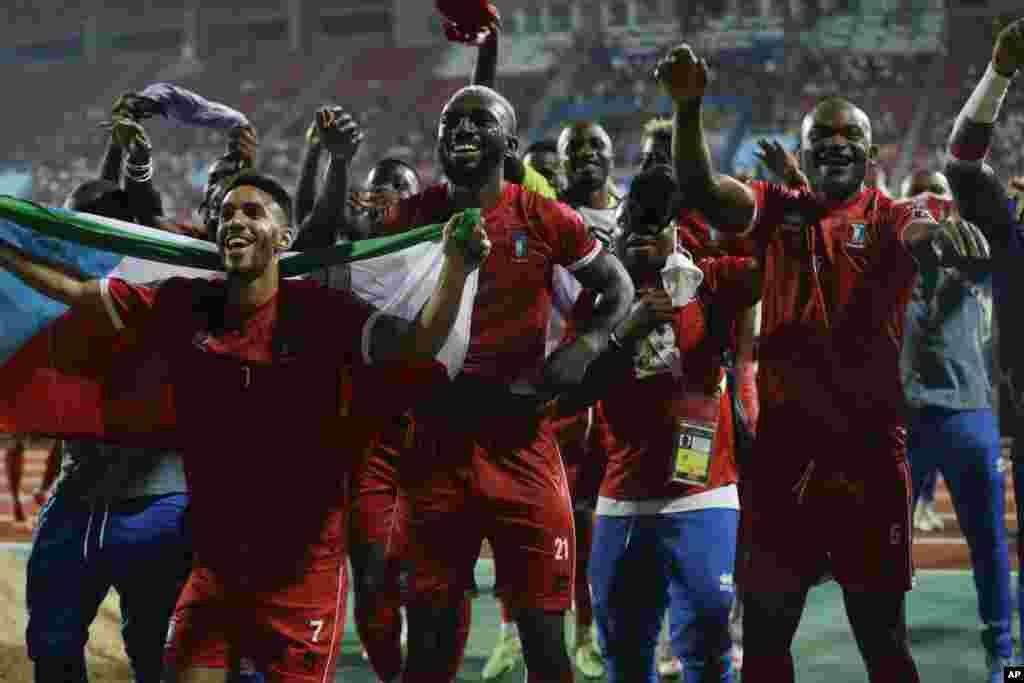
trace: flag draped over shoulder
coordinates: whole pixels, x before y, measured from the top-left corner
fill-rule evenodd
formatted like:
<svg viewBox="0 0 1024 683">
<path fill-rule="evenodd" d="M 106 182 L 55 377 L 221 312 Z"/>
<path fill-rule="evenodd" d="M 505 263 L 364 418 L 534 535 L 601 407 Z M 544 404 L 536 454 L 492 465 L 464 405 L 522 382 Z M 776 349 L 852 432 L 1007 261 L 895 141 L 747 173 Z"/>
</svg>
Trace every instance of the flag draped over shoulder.
<svg viewBox="0 0 1024 683">
<path fill-rule="evenodd" d="M 107 320 L 75 311 L 34 291 L 9 272 L 0 269 L 0 432 L 115 438 L 108 425 L 125 423 L 133 415 L 144 415 L 153 407 L 142 404 L 153 399 L 153 388 L 142 386 L 149 375 L 139 367 L 135 386 L 125 386 L 125 363 L 143 358 L 130 333 L 114 333 Z M 99 216 L 43 207 L 15 198 L 0 196 L 0 239 L 34 257 L 95 277 L 118 277 L 137 283 L 153 283 L 173 277 L 223 277 L 222 266 L 215 244 Z M 411 319 L 419 312 L 436 285 L 444 262 L 441 225 L 427 225 L 399 235 L 342 244 L 336 247 L 283 255 L 279 266 L 284 277 L 303 276 L 325 268 L 347 266 L 352 292 L 387 313 Z M 454 330 L 437 358 L 453 377 L 461 368 L 469 342 L 472 308 L 478 280 L 475 272 L 467 282 Z M 479 211 L 465 211 L 459 229 L 465 235 L 479 219 Z"/>
</svg>

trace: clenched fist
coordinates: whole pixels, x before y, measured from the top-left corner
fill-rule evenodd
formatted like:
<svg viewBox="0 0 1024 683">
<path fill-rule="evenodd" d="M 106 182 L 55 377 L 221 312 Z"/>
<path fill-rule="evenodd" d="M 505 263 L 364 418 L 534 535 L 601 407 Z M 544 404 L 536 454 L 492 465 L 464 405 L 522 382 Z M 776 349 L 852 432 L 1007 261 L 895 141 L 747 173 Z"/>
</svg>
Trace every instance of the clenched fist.
<svg viewBox="0 0 1024 683">
<path fill-rule="evenodd" d="M 364 134 L 360 125 L 350 114 L 340 107 L 324 107 L 317 112 L 316 119 L 319 140 L 327 150 L 333 158 L 348 162 L 355 156 L 364 138 Z"/>
<path fill-rule="evenodd" d="M 1006 77 L 1012 77 L 1024 63 L 1024 19 L 1018 19 L 1001 30 L 997 38 L 993 51 L 992 64 L 995 71 Z"/>
<path fill-rule="evenodd" d="M 698 58 L 691 47 L 687 44 L 683 44 L 671 50 L 667 56 L 661 60 L 655 69 L 654 76 L 667 93 L 677 104 L 690 102 L 703 96 L 710 78 L 710 70 L 705 60 Z"/>
<path fill-rule="evenodd" d="M 490 253 L 492 245 L 487 234 L 485 225 L 482 219 L 474 226 L 466 240 L 461 240 L 457 233 L 462 214 L 455 214 L 445 225 L 443 230 L 444 250 L 447 259 L 467 272 L 471 272 L 480 266 Z"/>
</svg>

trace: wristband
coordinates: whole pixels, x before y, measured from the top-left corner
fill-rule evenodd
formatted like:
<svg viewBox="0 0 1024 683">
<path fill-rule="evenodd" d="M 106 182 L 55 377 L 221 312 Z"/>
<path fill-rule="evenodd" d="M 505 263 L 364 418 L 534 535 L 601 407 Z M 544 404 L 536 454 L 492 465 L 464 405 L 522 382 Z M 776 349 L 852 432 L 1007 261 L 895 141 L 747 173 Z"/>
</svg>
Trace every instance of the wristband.
<svg viewBox="0 0 1024 683">
<path fill-rule="evenodd" d="M 150 181 L 153 176 L 153 166 L 152 161 L 148 161 L 144 164 L 135 164 L 125 161 L 125 173 L 129 180 L 138 183 L 142 183 Z"/>
</svg>

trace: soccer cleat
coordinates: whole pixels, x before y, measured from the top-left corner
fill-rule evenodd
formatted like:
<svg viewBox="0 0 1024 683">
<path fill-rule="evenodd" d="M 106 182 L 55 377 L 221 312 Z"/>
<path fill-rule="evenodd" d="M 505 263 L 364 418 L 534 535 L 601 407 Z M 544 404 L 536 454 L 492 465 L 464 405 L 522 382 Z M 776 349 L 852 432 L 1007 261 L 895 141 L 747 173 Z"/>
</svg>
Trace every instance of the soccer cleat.
<svg viewBox="0 0 1024 683">
<path fill-rule="evenodd" d="M 743 648 L 741 644 L 734 642 L 731 648 L 730 656 L 734 672 L 741 672 L 743 665 Z"/>
<path fill-rule="evenodd" d="M 602 678 L 605 674 L 605 665 L 603 657 L 596 647 L 593 639 L 588 637 L 577 644 L 575 655 L 576 666 L 585 678 L 592 679 Z"/>
<path fill-rule="evenodd" d="M 914 511 L 913 520 L 914 529 L 925 533 L 930 532 L 933 530 L 932 522 L 926 511 L 927 504 L 923 501 L 918 501 Z"/>
<path fill-rule="evenodd" d="M 926 504 L 924 510 L 924 515 L 931 527 L 933 531 L 941 531 L 944 527 L 944 523 L 936 511 L 934 501 Z"/>
<path fill-rule="evenodd" d="M 518 634 L 503 633 L 499 636 L 499 640 L 484 667 L 481 674 L 483 680 L 492 680 L 499 677 L 513 668 L 522 661 L 522 645 Z"/>
<path fill-rule="evenodd" d="M 681 676 L 683 672 L 683 663 L 678 657 L 672 656 L 666 659 L 658 660 L 657 669 L 659 676 L 666 678 L 676 678 Z"/>
</svg>

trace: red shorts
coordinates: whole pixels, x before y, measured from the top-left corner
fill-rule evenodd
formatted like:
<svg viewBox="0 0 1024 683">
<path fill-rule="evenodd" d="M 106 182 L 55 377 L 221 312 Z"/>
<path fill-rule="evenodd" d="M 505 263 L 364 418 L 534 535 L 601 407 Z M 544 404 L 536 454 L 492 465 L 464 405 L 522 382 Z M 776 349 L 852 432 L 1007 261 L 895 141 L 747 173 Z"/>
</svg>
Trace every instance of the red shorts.
<svg viewBox="0 0 1024 683">
<path fill-rule="evenodd" d="M 336 661 L 343 635 L 347 593 L 347 565 L 342 557 L 335 561 L 308 570 L 299 582 L 269 593 L 249 589 L 234 576 L 228 581 L 222 580 L 211 571 L 201 567 L 194 568 L 180 596 L 170 625 L 164 663 L 179 670 L 191 668 L 227 669 L 230 653 L 239 653 L 250 659 L 255 670 L 272 675 L 276 681 L 325 683 L 334 680 Z"/>
<path fill-rule="evenodd" d="M 593 510 L 604 474 L 607 460 L 601 448 L 602 413 L 595 406 L 576 415 L 552 422 L 552 428 L 560 450 L 566 473 L 571 498 L 576 509 Z"/>
<path fill-rule="evenodd" d="M 745 552 L 739 555 L 744 564 L 739 572 L 745 591 L 791 592 L 807 588 L 827 567 L 845 589 L 887 592 L 910 590 L 912 574 L 911 547 L 911 482 L 908 462 L 898 454 L 873 452 L 842 446 L 849 454 L 845 462 L 858 463 L 847 472 L 828 472 L 820 462 L 816 462 L 801 503 L 794 489 L 805 472 L 804 465 L 781 458 L 786 452 L 768 448 L 760 440 L 751 465 L 744 473 L 743 499 Z M 831 451 L 828 459 L 843 462 Z"/>
<path fill-rule="evenodd" d="M 398 479 L 397 456 L 378 450 L 369 454 L 356 473 L 353 480 L 352 508 L 350 518 L 350 545 L 387 545 L 395 522 L 395 509 L 397 497 Z"/>
<path fill-rule="evenodd" d="M 571 609 L 575 568 L 575 541 L 572 509 L 564 467 L 550 428 L 505 418 L 491 421 L 474 433 L 460 433 L 435 426 L 425 429 L 425 438 L 417 440 L 416 455 L 401 461 L 401 485 L 407 532 L 405 559 L 408 573 L 405 598 L 449 605 L 473 586 L 473 571 L 483 539 L 487 538 L 495 556 L 497 594 L 512 608 L 523 607 L 557 611 Z"/>
</svg>

